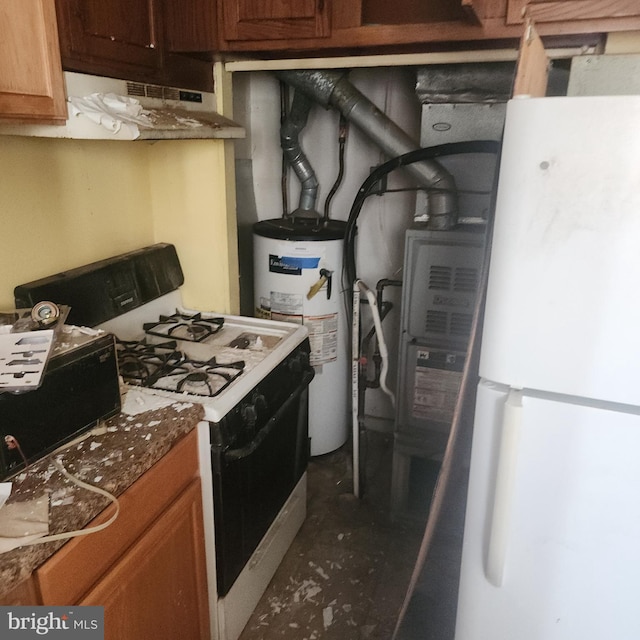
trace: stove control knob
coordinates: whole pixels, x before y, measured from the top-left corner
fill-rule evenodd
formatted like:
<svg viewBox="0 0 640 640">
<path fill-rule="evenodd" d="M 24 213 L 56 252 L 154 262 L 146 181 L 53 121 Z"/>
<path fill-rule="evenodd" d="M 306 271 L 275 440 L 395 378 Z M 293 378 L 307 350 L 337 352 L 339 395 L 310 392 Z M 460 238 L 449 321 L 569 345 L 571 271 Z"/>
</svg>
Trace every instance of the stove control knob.
<svg viewBox="0 0 640 640">
<path fill-rule="evenodd" d="M 257 421 L 257 412 L 256 408 L 254 404 L 246 404 L 241 407 L 241 416 L 244 423 L 246 427 L 253 428 Z"/>
<path fill-rule="evenodd" d="M 262 411 L 268 409 L 268 405 L 264 395 L 258 393 L 254 393 L 252 397 L 252 402 L 257 411 Z"/>
<path fill-rule="evenodd" d="M 298 374 L 303 372 L 307 368 L 309 363 L 307 354 L 304 352 L 299 352 L 291 357 L 288 362 L 288 367 L 290 372 Z"/>
<path fill-rule="evenodd" d="M 31 310 L 31 318 L 36 324 L 40 328 L 48 327 L 57 323 L 60 316 L 60 309 L 55 303 L 47 301 L 42 301 L 35 304 Z"/>
</svg>

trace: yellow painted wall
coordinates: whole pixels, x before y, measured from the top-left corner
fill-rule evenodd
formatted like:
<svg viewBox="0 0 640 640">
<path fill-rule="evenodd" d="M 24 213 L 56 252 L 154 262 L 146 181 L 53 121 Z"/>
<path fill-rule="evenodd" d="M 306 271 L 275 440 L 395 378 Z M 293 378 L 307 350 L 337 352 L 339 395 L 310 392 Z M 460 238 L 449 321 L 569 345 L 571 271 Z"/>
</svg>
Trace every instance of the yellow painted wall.
<svg viewBox="0 0 640 640">
<path fill-rule="evenodd" d="M 239 292 L 237 244 L 237 227 L 235 213 L 235 180 L 233 169 L 232 142 L 201 140 L 186 141 L 164 141 L 153 144 L 150 150 L 151 199 L 153 204 L 155 241 L 169 241 L 175 243 L 185 276 L 185 284 L 182 289 L 183 302 L 188 307 L 225 313 L 237 313 L 239 308 Z"/>
<path fill-rule="evenodd" d="M 119 142 L 55 140 L 0 136 L 0 309 L 13 308 L 13 288 L 18 284 L 153 243 L 154 236 L 145 146 Z"/>
<path fill-rule="evenodd" d="M 57 140 L 0 136 L 0 310 L 13 308 L 13 288 L 18 284 L 158 242 L 176 243 L 185 274 L 184 303 L 194 307 L 225 312 L 237 312 L 238 289 L 234 191 L 223 178 L 229 152 L 224 141 L 167 141 L 162 143 Z"/>
</svg>

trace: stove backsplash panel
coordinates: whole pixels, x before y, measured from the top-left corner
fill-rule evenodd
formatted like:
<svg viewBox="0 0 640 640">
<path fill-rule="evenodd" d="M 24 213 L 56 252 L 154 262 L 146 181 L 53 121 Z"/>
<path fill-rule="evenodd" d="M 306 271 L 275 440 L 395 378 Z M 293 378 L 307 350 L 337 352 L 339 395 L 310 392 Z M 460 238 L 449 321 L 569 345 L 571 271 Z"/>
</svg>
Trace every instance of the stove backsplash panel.
<svg viewBox="0 0 640 640">
<path fill-rule="evenodd" d="M 60 273 L 38 280 L 17 286 L 14 290 L 16 308 L 28 308 L 43 300 L 71 307 L 67 323 L 92 327 L 109 320 L 179 288 L 184 282 L 184 277 L 174 244 L 159 243 L 154 245 Z"/>
</svg>

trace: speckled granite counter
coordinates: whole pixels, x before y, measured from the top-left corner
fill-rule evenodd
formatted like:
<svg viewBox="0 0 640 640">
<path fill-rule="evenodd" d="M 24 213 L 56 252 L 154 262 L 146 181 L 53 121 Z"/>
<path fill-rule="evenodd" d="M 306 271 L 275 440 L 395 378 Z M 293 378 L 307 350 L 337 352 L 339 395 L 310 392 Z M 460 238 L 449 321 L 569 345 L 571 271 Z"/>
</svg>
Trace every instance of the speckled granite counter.
<svg viewBox="0 0 640 640">
<path fill-rule="evenodd" d="M 145 396 L 134 390 L 127 393 L 123 403 L 123 412 L 105 422 L 81 441 L 77 441 L 32 465 L 12 479 L 13 487 L 8 503 L 28 500 L 48 495 L 49 503 L 49 529 L 51 534 L 81 529 L 109 504 L 109 499 L 79 487 L 65 478 L 52 463 L 52 455 L 60 460 L 68 471 L 85 482 L 99 487 L 119 496 L 155 463 L 167 453 L 175 443 L 194 428 L 203 416 L 202 406 L 189 403 L 172 403 L 164 399 Z M 61 540 L 17 548 L 0 555 L 0 597 L 26 578 L 60 548 L 67 540 Z"/>
</svg>

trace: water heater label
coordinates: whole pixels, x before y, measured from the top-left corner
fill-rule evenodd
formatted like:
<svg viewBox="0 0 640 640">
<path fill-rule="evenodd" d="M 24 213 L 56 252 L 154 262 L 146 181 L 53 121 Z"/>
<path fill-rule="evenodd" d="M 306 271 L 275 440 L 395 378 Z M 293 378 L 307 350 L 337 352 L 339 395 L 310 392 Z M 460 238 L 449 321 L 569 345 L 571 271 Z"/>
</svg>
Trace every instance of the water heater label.
<svg viewBox="0 0 640 640">
<path fill-rule="evenodd" d="M 291 275 L 301 275 L 303 269 L 317 269 L 320 261 L 320 257 L 284 256 L 269 254 L 269 272 Z"/>
<path fill-rule="evenodd" d="M 303 311 L 303 298 L 302 294 L 271 291 L 270 304 L 272 319 L 275 313 L 284 316 L 297 316 L 302 317 Z"/>
<path fill-rule="evenodd" d="M 304 316 L 304 324 L 309 332 L 309 339 L 311 348 L 310 359 L 311 366 L 319 366 L 337 360 L 337 353 L 338 313 L 319 316 Z"/>
</svg>

